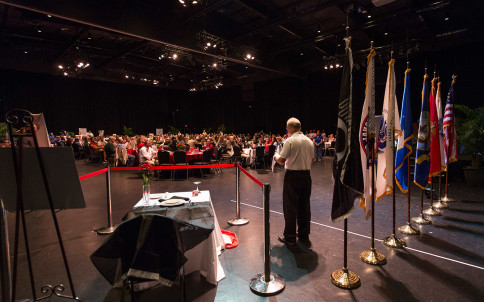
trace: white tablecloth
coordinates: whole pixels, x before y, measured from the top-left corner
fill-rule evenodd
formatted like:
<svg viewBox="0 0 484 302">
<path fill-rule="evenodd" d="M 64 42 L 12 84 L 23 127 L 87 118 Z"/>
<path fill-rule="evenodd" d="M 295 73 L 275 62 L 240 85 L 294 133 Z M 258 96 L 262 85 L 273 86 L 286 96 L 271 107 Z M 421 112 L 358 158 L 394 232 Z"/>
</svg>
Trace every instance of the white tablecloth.
<svg viewBox="0 0 484 302">
<path fill-rule="evenodd" d="M 225 248 L 225 244 L 216 215 L 214 210 L 214 229 L 210 236 L 192 249 L 185 252 L 184 256 L 188 259 L 184 266 L 184 271 L 186 275 L 198 270 L 200 271 L 200 274 L 204 276 L 209 283 L 216 284 L 226 276 L 218 258 L 221 253 L 221 250 Z M 201 191 L 197 197 L 192 197 L 192 192 L 180 192 L 158 193 L 150 195 L 150 201 L 149 205 L 160 205 L 157 199 L 162 198 L 166 199 L 175 196 L 190 198 L 193 203 L 210 201 L 212 203 L 211 197 L 209 191 Z M 142 199 L 133 207 L 135 208 L 143 206 L 146 206 Z"/>
</svg>

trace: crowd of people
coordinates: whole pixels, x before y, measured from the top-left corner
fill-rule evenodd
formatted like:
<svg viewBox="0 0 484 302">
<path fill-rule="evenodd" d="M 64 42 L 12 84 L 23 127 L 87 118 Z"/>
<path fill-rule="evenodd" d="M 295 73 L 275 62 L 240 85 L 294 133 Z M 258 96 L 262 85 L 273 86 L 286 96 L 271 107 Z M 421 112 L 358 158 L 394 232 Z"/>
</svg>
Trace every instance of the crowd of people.
<svg viewBox="0 0 484 302">
<path fill-rule="evenodd" d="M 58 135 L 49 134 L 49 139 L 52 146 L 71 146 L 76 155 L 94 155 L 104 161 L 108 161 L 116 152 L 118 146 L 126 150 L 122 160 L 123 164 L 130 166 L 147 162 L 151 164 L 156 164 L 158 151 L 163 150 L 171 151 L 180 150 L 186 151 L 193 150 L 203 151 L 208 149 L 213 151 L 216 148 L 223 153 L 230 153 L 235 145 L 241 148 L 249 148 L 264 147 L 265 154 L 269 152 L 269 148 L 272 144 L 276 149 L 283 146 L 287 138 L 287 135 L 271 134 L 260 132 L 253 134 L 238 134 L 208 133 L 204 132 L 199 134 L 173 134 L 169 133 L 161 135 L 138 135 L 130 136 L 126 135 L 96 136 L 89 132 L 85 135 L 78 135 L 72 136 L 66 131 Z M 332 142 L 336 140 L 333 134 L 327 136 L 324 130 L 309 130 L 304 134 L 311 139 L 314 145 L 314 158 L 321 161 L 323 149 L 325 148 L 324 143 Z M 10 147 L 9 139 L 4 139 L 0 147 Z"/>
</svg>

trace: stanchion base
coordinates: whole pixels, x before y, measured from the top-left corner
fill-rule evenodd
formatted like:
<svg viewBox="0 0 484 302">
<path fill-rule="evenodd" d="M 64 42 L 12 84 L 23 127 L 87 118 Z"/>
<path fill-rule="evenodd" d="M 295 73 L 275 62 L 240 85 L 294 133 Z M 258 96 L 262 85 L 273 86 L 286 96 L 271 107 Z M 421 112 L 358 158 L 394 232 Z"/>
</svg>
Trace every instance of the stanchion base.
<svg viewBox="0 0 484 302">
<path fill-rule="evenodd" d="M 444 202 L 441 200 L 437 201 L 437 202 L 433 204 L 433 207 L 437 209 L 441 209 L 448 208 L 448 205 Z"/>
<path fill-rule="evenodd" d="M 450 198 L 446 195 L 442 198 L 442 200 L 440 201 L 445 202 L 449 202 L 454 201 L 454 200 Z"/>
<path fill-rule="evenodd" d="M 405 241 L 396 237 L 395 234 L 390 235 L 392 236 L 386 237 L 384 238 L 383 243 L 386 246 L 393 248 L 403 248 L 407 246 Z"/>
<path fill-rule="evenodd" d="M 332 272 L 331 277 L 331 282 L 336 286 L 345 289 L 349 289 L 358 288 L 361 284 L 359 276 L 355 273 L 345 268 Z"/>
<path fill-rule="evenodd" d="M 107 235 L 113 233 L 116 229 L 117 226 L 109 227 L 108 225 L 107 227 L 103 227 L 101 228 L 96 230 L 96 233 L 99 235 Z"/>
<path fill-rule="evenodd" d="M 360 259 L 364 262 L 368 264 L 375 265 L 383 265 L 387 263 L 386 257 L 382 254 L 376 251 L 376 249 L 371 249 L 369 250 L 363 251 L 360 255 Z"/>
<path fill-rule="evenodd" d="M 411 235 L 418 235 L 420 234 L 420 230 L 411 225 L 411 224 L 409 221 L 407 224 L 398 228 L 398 231 L 404 234 Z"/>
<path fill-rule="evenodd" d="M 426 225 L 428 224 L 432 224 L 432 221 L 424 216 L 423 214 L 420 214 L 420 216 L 412 218 L 412 222 L 413 221 L 418 224 Z"/>
<path fill-rule="evenodd" d="M 285 281 L 282 277 L 275 273 L 271 273 L 269 282 L 265 282 L 265 274 L 261 273 L 251 278 L 250 283 L 250 287 L 251 291 L 258 295 L 265 296 L 270 296 L 275 295 L 283 291 L 285 287 Z"/>
<path fill-rule="evenodd" d="M 249 223 L 249 220 L 244 218 L 235 218 L 230 220 L 229 220 L 226 222 L 230 225 L 237 226 L 244 225 Z"/>
<path fill-rule="evenodd" d="M 432 207 L 427 208 L 429 209 L 423 211 L 423 215 L 424 214 L 431 216 L 440 216 L 441 214 L 440 212 L 436 210 Z"/>
</svg>

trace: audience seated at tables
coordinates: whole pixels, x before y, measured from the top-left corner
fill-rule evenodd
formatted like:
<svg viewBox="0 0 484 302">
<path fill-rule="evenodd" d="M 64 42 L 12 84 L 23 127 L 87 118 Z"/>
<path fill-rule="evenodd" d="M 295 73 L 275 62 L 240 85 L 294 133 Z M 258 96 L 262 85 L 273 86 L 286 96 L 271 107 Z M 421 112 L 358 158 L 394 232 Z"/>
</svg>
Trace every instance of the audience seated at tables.
<svg viewBox="0 0 484 302">
<path fill-rule="evenodd" d="M 140 165 L 145 164 L 143 163 L 148 163 L 151 165 L 155 165 L 157 160 L 157 151 L 152 148 L 152 142 L 148 140 L 140 150 L 139 148 L 139 159 Z"/>
</svg>

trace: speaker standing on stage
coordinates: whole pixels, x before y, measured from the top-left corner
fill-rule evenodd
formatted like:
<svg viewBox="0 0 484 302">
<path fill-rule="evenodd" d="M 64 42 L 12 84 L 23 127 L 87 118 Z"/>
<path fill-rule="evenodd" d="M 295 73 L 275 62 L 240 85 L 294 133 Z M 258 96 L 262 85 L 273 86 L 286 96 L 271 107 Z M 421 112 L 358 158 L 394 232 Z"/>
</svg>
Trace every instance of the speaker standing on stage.
<svg viewBox="0 0 484 302">
<path fill-rule="evenodd" d="M 309 239 L 311 214 L 310 209 L 310 199 L 312 182 L 310 172 L 311 165 L 314 160 L 314 151 L 313 142 L 301 132 L 301 124 L 299 120 L 295 118 L 290 118 L 287 122 L 287 129 L 289 138 L 286 141 L 280 155 L 278 154 L 274 155 L 275 160 L 280 164 L 285 164 L 285 171 L 283 193 L 283 209 L 285 221 L 285 227 L 283 236 L 278 237 L 279 241 L 289 245 L 295 245 L 297 237 L 301 243 L 309 247 L 312 245 Z"/>
</svg>

